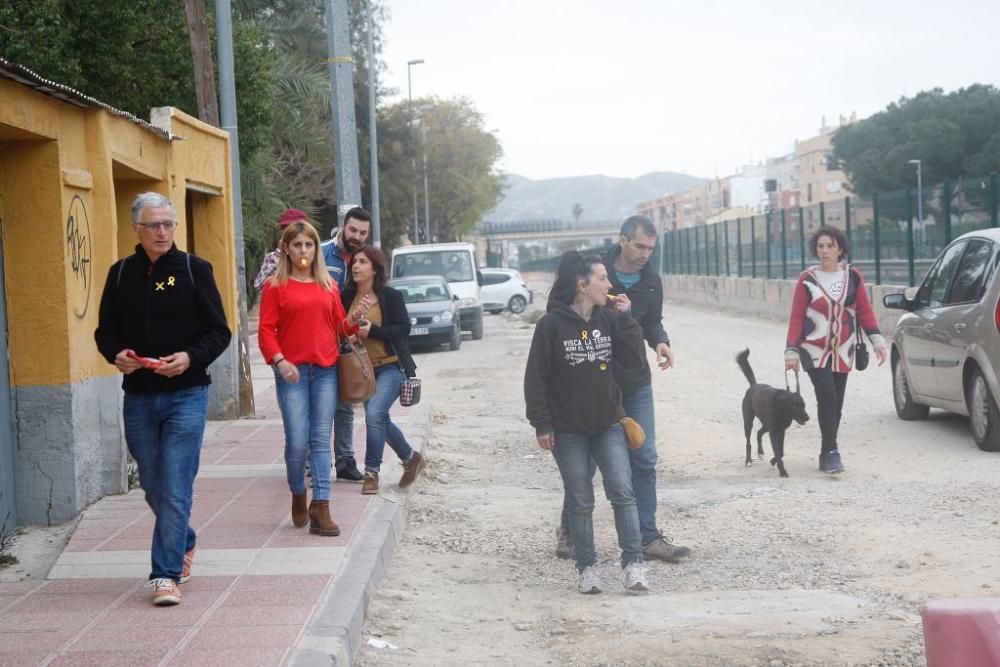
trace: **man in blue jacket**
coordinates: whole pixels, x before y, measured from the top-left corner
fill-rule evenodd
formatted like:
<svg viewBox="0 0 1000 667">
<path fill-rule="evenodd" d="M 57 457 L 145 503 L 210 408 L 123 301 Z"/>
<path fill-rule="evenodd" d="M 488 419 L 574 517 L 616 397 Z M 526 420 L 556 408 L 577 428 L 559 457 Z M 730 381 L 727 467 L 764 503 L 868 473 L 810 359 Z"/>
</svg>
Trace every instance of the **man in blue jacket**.
<svg viewBox="0 0 1000 667">
<path fill-rule="evenodd" d="M 124 404 L 123 409 L 124 433 L 129 452 L 136 462 L 146 501 L 155 515 L 149 577 L 154 605 L 176 605 L 182 600 L 178 584 L 188 580 L 195 552 L 196 535 L 189 522 L 206 416 L 209 379 L 207 368 L 229 345 L 231 335 L 210 263 L 179 250 L 173 242 L 177 216 L 173 205 L 165 196 L 150 192 L 138 195 L 131 208 L 132 229 L 139 241 L 134 253 L 116 262 L 109 270 L 101 300 L 95 339 L 100 353 L 123 373 Z"/>
<path fill-rule="evenodd" d="M 644 216 L 632 216 L 625 220 L 620 231 L 619 245 L 612 249 L 605 261 L 614 294 L 627 294 L 632 304 L 631 313 L 642 329 L 645 341 L 656 353 L 658 366 L 664 371 L 674 366 L 674 355 L 670 347 L 670 340 L 662 324 L 663 289 L 660 277 L 648 262 L 655 249 L 658 235 L 654 224 Z M 638 422 L 646 434 L 646 440 L 639 449 L 629 450 L 633 486 L 639 518 L 644 558 L 676 562 L 690 555 L 690 548 L 674 544 L 657 526 L 656 464 L 657 460 L 654 403 L 649 364 L 644 359 L 641 369 L 631 370 L 618 365 L 613 366 L 614 377 L 622 393 L 623 411 Z M 557 557 L 572 558 L 573 546 L 569 538 L 568 503 L 564 500 L 561 525 L 557 532 Z"/>
<path fill-rule="evenodd" d="M 350 262 L 354 253 L 368 242 L 371 223 L 371 214 L 364 208 L 354 207 L 345 214 L 344 223 L 334 238 L 322 244 L 324 259 L 331 276 L 342 293 L 351 280 L 350 271 Z M 357 466 L 353 448 L 353 422 L 354 404 L 342 402 L 337 405 L 334 420 L 334 454 L 337 479 L 360 482 L 364 477 Z"/>
</svg>

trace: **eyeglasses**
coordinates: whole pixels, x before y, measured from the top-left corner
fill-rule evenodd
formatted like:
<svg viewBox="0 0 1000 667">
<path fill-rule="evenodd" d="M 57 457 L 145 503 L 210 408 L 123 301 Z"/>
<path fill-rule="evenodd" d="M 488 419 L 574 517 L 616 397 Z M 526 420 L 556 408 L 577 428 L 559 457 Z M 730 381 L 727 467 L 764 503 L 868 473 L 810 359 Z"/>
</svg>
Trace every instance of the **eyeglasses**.
<svg viewBox="0 0 1000 667">
<path fill-rule="evenodd" d="M 148 222 L 144 223 L 140 222 L 134 223 L 138 226 L 153 231 L 164 231 L 173 229 L 176 225 L 176 221 L 169 220 L 165 221 Z"/>
</svg>

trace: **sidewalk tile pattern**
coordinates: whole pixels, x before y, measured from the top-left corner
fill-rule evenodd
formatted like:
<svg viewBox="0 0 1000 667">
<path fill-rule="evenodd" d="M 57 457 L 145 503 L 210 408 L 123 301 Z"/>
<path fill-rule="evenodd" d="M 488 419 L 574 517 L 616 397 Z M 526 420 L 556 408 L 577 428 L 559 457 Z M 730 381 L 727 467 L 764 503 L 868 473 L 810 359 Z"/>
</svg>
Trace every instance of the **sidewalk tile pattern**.
<svg viewBox="0 0 1000 667">
<path fill-rule="evenodd" d="M 333 483 L 331 507 L 342 534 L 328 539 L 308 534 L 308 528 L 293 528 L 290 519 L 290 497 L 284 477 L 282 428 L 272 386 L 257 380 L 256 419 L 208 423 L 191 520 L 198 534 L 198 551 L 191 580 L 182 586 L 183 601 L 178 607 L 153 607 L 146 583 L 153 518 L 139 489 L 122 496 L 107 497 L 88 508 L 47 580 L 0 584 L 0 666 L 83 666 L 280 665 L 287 659 L 341 565 L 362 517 L 377 496 L 360 496 L 360 483 Z M 355 441 L 359 460 L 363 460 L 364 423 L 361 411 L 355 418 Z M 385 479 L 397 479 L 402 467 L 389 455 L 382 469 Z M 407 409 L 397 405 L 392 412 L 405 432 Z M 255 379 L 268 377 L 255 366 Z"/>
</svg>

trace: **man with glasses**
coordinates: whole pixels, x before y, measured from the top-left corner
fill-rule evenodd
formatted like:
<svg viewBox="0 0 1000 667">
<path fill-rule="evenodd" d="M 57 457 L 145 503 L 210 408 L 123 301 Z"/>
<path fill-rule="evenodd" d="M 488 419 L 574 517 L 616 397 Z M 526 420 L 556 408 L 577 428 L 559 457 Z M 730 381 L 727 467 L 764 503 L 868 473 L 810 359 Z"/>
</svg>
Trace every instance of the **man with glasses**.
<svg viewBox="0 0 1000 667">
<path fill-rule="evenodd" d="M 176 213 L 173 204 L 161 194 L 149 192 L 138 195 L 131 208 L 132 229 L 139 241 L 134 253 L 116 262 L 109 270 L 101 300 L 95 339 L 100 353 L 124 375 L 123 429 L 129 451 L 136 463 L 145 498 L 155 516 L 149 580 L 154 605 L 176 605 L 182 600 L 178 584 L 188 580 L 194 556 L 196 535 L 189 523 L 195 477 L 197 473 L 206 417 L 208 386 L 211 380 L 206 367 L 228 347 L 231 335 L 210 263 L 177 249 L 174 243 Z"/>
<path fill-rule="evenodd" d="M 656 352 L 658 366 L 664 371 L 674 366 L 674 357 L 668 336 L 662 325 L 663 292 L 661 278 L 648 263 L 656 247 L 658 233 L 652 222 L 644 216 L 632 216 L 625 220 L 620 230 L 619 244 L 604 258 L 613 294 L 626 294 L 631 302 L 631 314 L 641 327 L 647 344 Z M 690 555 L 689 547 L 676 545 L 658 529 L 655 518 L 657 505 L 656 482 L 656 468 L 657 458 L 653 393 L 651 383 L 651 372 L 647 362 L 641 370 L 631 370 L 613 364 L 613 372 L 622 394 L 622 406 L 625 413 L 637 421 L 646 433 L 646 440 L 640 448 L 628 451 L 645 558 L 676 562 Z M 574 550 L 568 532 L 569 518 L 568 502 L 564 499 L 561 525 L 557 532 L 557 556 L 566 559 L 573 557 Z M 596 469 L 592 461 L 591 474 Z"/>
</svg>

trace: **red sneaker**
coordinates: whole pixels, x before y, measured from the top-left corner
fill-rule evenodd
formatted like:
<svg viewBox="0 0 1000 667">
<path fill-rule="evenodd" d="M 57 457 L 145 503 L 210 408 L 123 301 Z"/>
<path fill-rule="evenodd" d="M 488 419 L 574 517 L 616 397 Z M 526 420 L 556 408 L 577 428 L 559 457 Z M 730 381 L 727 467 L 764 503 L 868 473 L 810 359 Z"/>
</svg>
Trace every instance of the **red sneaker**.
<svg viewBox="0 0 1000 667">
<path fill-rule="evenodd" d="M 181 600 L 181 592 L 176 582 L 168 578 L 158 578 L 150 581 L 148 585 L 153 588 L 152 599 L 152 603 L 157 606 L 166 606 L 179 604 Z"/>
<path fill-rule="evenodd" d="M 185 583 L 190 579 L 193 562 L 196 551 L 193 547 L 191 550 L 185 553 L 182 571 L 179 581 L 181 584 Z"/>
</svg>

